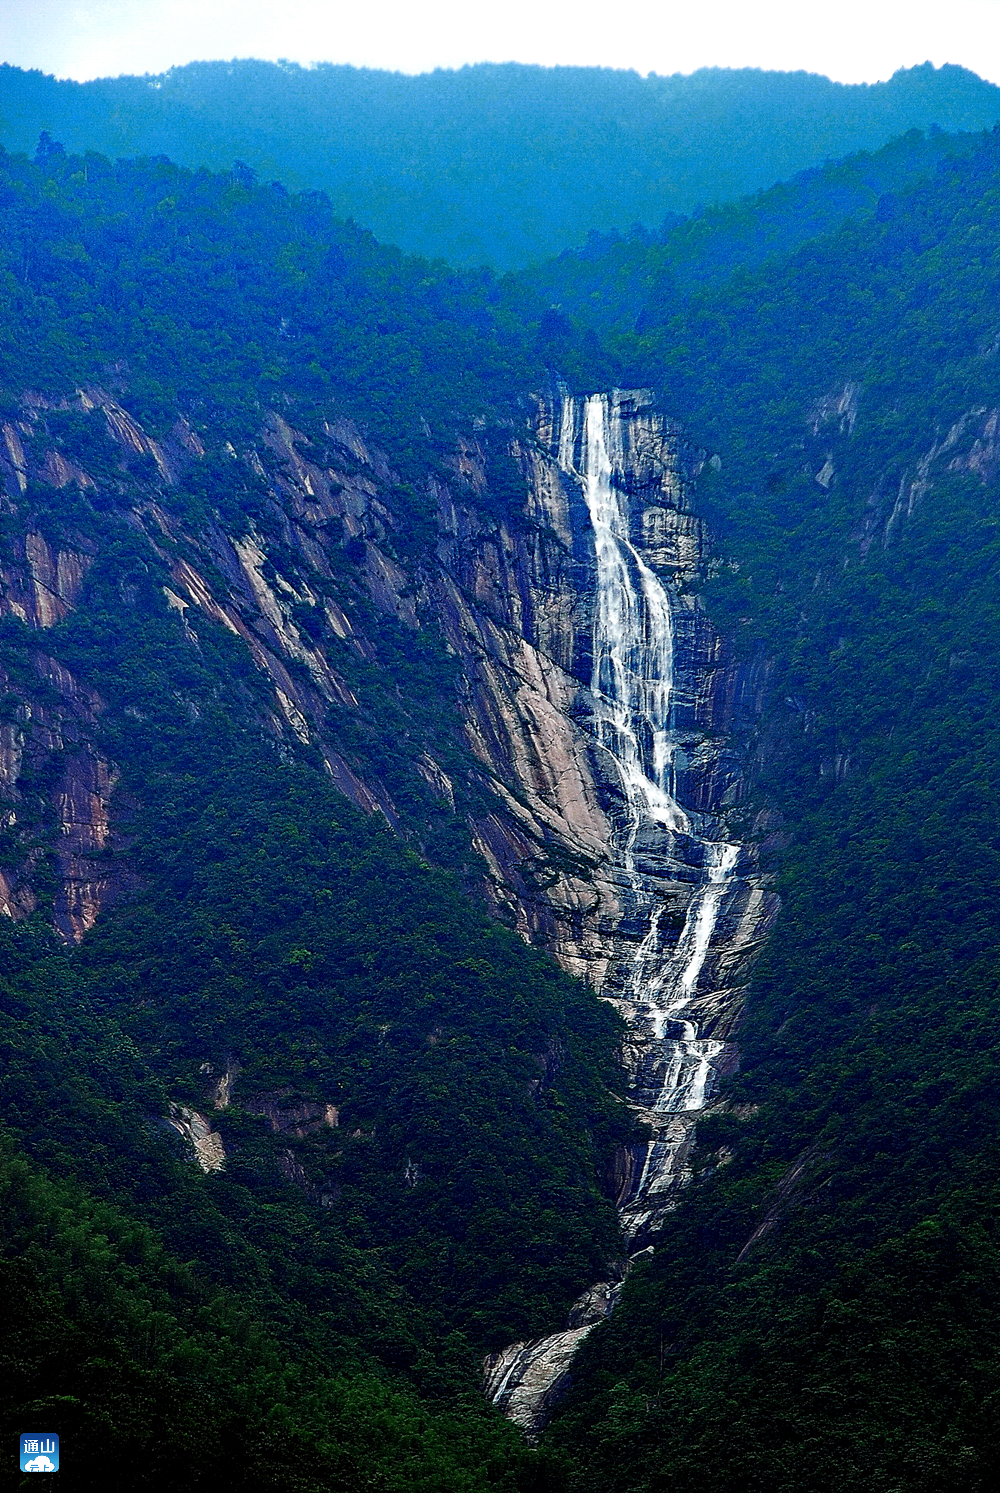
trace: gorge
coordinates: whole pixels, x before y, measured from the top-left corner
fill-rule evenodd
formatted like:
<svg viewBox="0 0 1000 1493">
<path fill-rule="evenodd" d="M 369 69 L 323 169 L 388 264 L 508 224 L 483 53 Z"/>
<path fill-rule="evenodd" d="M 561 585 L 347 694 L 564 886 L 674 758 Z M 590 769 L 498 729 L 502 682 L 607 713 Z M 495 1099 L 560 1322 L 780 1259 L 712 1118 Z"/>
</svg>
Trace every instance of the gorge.
<svg viewBox="0 0 1000 1493">
<path fill-rule="evenodd" d="M 72 157 L 46 137 L 33 159 L 0 154 L 0 1295 L 0 1381 L 12 1420 L 62 1432 L 68 1467 L 112 1493 L 206 1485 L 237 1493 L 993 1493 L 1000 1456 L 997 1350 L 1000 1292 L 997 992 L 1000 987 L 1000 518 L 1000 137 L 932 133 L 683 222 L 666 241 L 599 242 L 521 277 L 449 270 L 380 245 L 317 195 L 152 161 Z"/>
<path fill-rule="evenodd" d="M 681 745 L 675 662 L 674 588 L 684 572 L 674 564 L 662 580 L 644 555 L 652 532 L 660 549 L 649 557 L 663 564 L 663 548 L 693 529 L 683 484 L 676 481 L 676 435 L 655 412 L 645 391 L 616 391 L 579 400 L 563 392 L 546 425 L 569 506 L 583 501 L 590 525 L 587 548 L 593 555 L 590 635 L 579 650 L 591 669 L 574 717 L 588 739 L 588 759 L 608 825 L 606 876 L 613 886 L 618 915 L 602 920 L 601 933 L 609 948 L 598 990 L 619 1009 L 626 1022 L 627 1099 L 650 1137 L 632 1147 L 623 1163 L 617 1201 L 626 1250 L 616 1278 L 591 1286 L 574 1306 L 566 1329 L 536 1341 L 513 1344 L 486 1360 L 486 1393 L 516 1424 L 535 1434 L 565 1383 L 574 1352 L 592 1325 L 612 1311 L 628 1262 L 649 1248 L 664 1211 L 675 1204 L 697 1115 L 711 1099 L 719 1075 L 734 1064 L 733 1037 L 751 958 L 774 916 L 777 901 L 756 876 L 752 849 L 726 840 L 725 805 L 700 796 L 697 810 L 678 802 L 678 753 L 719 751 L 704 735 L 693 744 L 689 733 L 704 725 L 694 709 Z M 695 680 L 687 701 L 704 695 L 703 682 Z M 729 784 L 730 807 L 739 798 Z"/>
</svg>

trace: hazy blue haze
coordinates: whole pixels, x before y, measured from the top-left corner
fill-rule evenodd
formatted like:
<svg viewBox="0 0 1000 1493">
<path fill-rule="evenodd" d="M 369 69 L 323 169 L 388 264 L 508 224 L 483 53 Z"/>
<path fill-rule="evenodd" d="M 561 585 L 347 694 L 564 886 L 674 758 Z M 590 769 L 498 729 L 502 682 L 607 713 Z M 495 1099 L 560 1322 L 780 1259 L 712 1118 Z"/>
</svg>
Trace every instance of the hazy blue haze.
<svg viewBox="0 0 1000 1493">
<path fill-rule="evenodd" d="M 1000 119 L 1000 89 L 959 67 L 918 66 L 879 84 L 842 85 L 813 74 L 711 69 L 686 76 L 643 78 L 631 71 L 487 64 L 414 77 L 334 65 L 315 67 L 249 61 L 189 64 L 156 78 L 118 78 L 80 84 L 0 67 L 0 142 L 10 150 L 32 150 L 43 128 L 73 151 L 98 150 L 113 158 L 165 154 L 181 164 L 227 169 L 238 159 L 291 187 L 325 189 L 337 214 L 355 219 L 385 241 L 460 265 L 522 266 L 584 241 L 588 230 L 628 230 L 635 222 L 656 229 L 667 214 L 737 198 L 823 161 L 879 146 L 912 127 L 979 130 Z"/>
</svg>

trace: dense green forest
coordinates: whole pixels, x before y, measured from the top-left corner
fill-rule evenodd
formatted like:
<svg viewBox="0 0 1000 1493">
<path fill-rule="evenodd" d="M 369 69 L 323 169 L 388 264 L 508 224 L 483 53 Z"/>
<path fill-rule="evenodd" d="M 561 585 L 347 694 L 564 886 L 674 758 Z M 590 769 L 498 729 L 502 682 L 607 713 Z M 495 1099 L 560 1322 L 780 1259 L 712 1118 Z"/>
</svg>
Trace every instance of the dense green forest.
<svg viewBox="0 0 1000 1493">
<path fill-rule="evenodd" d="M 233 422 L 236 432 L 257 428 L 261 411 L 287 390 L 315 402 L 338 396 L 343 410 L 366 417 L 380 435 L 397 429 L 400 442 L 444 421 L 468 420 L 491 405 L 499 407 L 546 367 L 531 335 L 534 329 L 506 311 L 503 289 L 488 272 L 460 271 L 410 258 L 336 217 L 324 196 L 256 185 L 249 167 L 219 175 L 184 170 L 163 159 L 113 164 L 97 154 L 74 158 L 45 136 L 33 163 L 15 155 L 3 158 L 5 306 L 0 378 L 12 395 L 29 385 L 54 394 L 91 379 L 120 360 L 127 364 L 129 393 L 141 419 L 156 430 L 194 403 Z"/>
<path fill-rule="evenodd" d="M 26 390 L 51 405 L 80 386 L 106 384 L 164 441 L 182 413 L 207 451 L 204 463 L 171 486 L 145 457 L 124 458 L 78 405 L 39 416 L 24 487 L 4 500 L 0 561 L 9 568 L 29 527 L 90 557 L 79 602 L 44 633 L 44 652 L 101 699 L 93 739 L 121 774 L 108 864 L 128 865 L 130 893 L 72 950 L 50 935 L 54 845 L 43 780 L 24 775 L 0 844 L 0 871 L 31 855 L 36 915 L 0 925 L 2 1276 L 11 1330 L 0 1360 L 11 1418 L 57 1417 L 96 1467 L 111 1432 L 147 1469 L 101 1470 L 102 1486 L 550 1490 L 584 1493 L 962 1493 L 996 1487 L 998 1266 L 996 990 L 1000 979 L 997 738 L 1000 420 L 1000 135 L 928 133 L 834 165 L 741 203 L 507 277 L 412 259 L 340 219 L 325 197 L 257 184 L 249 167 L 188 171 L 163 159 L 115 163 L 43 140 L 35 158 L 0 158 L 0 386 L 6 423 L 23 417 Z M 394 558 L 415 569 L 436 538 L 426 488 L 458 438 L 500 440 L 524 395 L 556 368 L 581 390 L 644 382 L 721 462 L 706 466 L 696 499 L 716 538 L 705 601 L 733 650 L 769 660 L 771 692 L 753 747 L 753 792 L 732 829 L 758 838 L 786 904 L 751 993 L 739 1071 L 700 1130 L 695 1183 L 580 1359 L 574 1387 L 536 1452 L 480 1402 L 476 1366 L 486 1348 L 548 1329 L 619 1248 L 607 1174 L 629 1122 L 618 1104 L 615 1015 L 481 911 L 463 890 L 471 852 L 449 819 L 433 857 L 419 849 L 420 804 L 399 837 L 336 794 L 307 746 L 268 730 L 264 683 L 239 637 L 166 601 L 167 560 L 197 557 L 216 525 L 281 537 L 271 472 L 228 462 L 226 442 L 249 447 L 275 407 L 308 431 L 350 414 L 390 453 L 379 496 L 400 519 Z M 351 749 L 374 762 L 387 733 L 423 733 L 460 762 L 449 659 L 431 638 L 383 625 L 365 657 L 335 656 L 362 700 Z M 9 615 L 0 629 L 1 724 L 51 711 L 37 630 Z M 227 1167 L 202 1175 L 168 1118 L 234 1073 L 234 1102 L 212 1114 Z M 498 459 L 480 506 L 511 517 L 518 494 Z M 355 593 L 358 549 L 335 541 L 337 596 Z M 40 480 L 48 444 L 94 482 Z M 180 536 L 168 554 L 139 515 L 155 502 Z M 287 1115 L 337 1112 L 337 1123 L 273 1126 L 267 1108 Z"/>
<path fill-rule="evenodd" d="M 132 855 L 147 888 L 71 964 L 38 925 L 11 926 L 5 936 L 3 1120 L 8 1141 L 4 1245 L 46 1308 L 30 1345 L 11 1346 L 5 1403 L 22 1418 L 49 1412 L 65 1422 L 85 1464 L 100 1448 L 102 1422 L 149 1462 L 148 1485 L 172 1487 L 179 1463 L 231 1486 L 283 1486 L 288 1436 L 303 1448 L 300 1486 L 481 1486 L 488 1472 L 515 1487 L 537 1473 L 476 1400 L 477 1350 L 544 1322 L 554 1300 L 568 1300 L 616 1239 L 613 1212 L 596 1199 L 594 1146 L 606 1146 L 620 1124 L 600 1082 L 612 1077 L 611 1025 L 603 1009 L 462 899 L 459 892 L 319 782 L 313 769 L 281 760 L 218 708 L 220 672 L 194 667 L 161 600 L 148 555 L 116 548 L 58 652 L 114 691 L 107 729 L 135 735 L 114 743 L 142 812 L 131 818 Z M 205 1062 L 222 1071 L 238 1055 L 243 1083 L 291 1111 L 317 1097 L 340 1108 L 338 1128 L 285 1136 L 238 1107 L 217 1121 L 230 1154 L 224 1176 L 202 1179 L 162 1121 L 169 1100 L 203 1104 Z M 219 1441 L 193 1450 L 185 1384 L 204 1386 L 218 1418 Z M 530 1098 L 537 1051 L 555 1038 L 567 1043 L 566 1064 L 549 1092 Z M 120 651 L 122 580 L 147 621 Z M 6 660 L 13 665 L 26 640 L 8 638 Z M 97 1359 L 107 1377 L 91 1380 L 85 1366 Z M 201 706 L 204 728 L 192 730 L 191 709 Z"/>
<path fill-rule="evenodd" d="M 736 269 L 783 257 L 802 244 L 841 226 L 847 218 L 870 216 L 883 196 L 906 189 L 934 170 L 940 161 L 972 152 L 982 137 L 976 134 L 948 134 L 936 128 L 926 133 L 914 129 L 873 153 L 864 152 L 810 170 L 750 197 L 666 220 L 656 235 L 635 227 L 628 235 L 591 233 L 585 249 L 570 249 L 517 275 L 518 284 L 558 306 L 559 310 L 606 334 L 622 332 L 643 325 L 650 314 L 663 315 L 663 306 L 690 288 L 706 281 L 727 279 Z"/>
<path fill-rule="evenodd" d="M 282 514 L 266 476 L 226 454 L 226 441 L 252 441 L 275 403 L 309 429 L 351 412 L 384 437 L 399 470 L 383 474 L 384 497 L 401 516 L 397 558 L 414 562 L 434 539 L 418 475 L 436 472 L 444 434 L 509 416 L 515 395 L 546 369 L 546 329 L 510 312 L 495 278 L 413 261 L 334 219 L 325 200 L 254 185 L 250 173 L 189 173 L 162 161 L 118 165 L 42 141 L 35 162 L 8 156 L 0 164 L 3 228 L 3 413 L 7 431 L 38 398 L 55 405 L 27 445 L 28 478 L 5 499 L 1 536 L 5 599 L 26 528 L 91 557 L 82 596 L 45 635 L 45 656 L 101 702 L 91 741 L 120 771 L 115 843 L 103 851 L 105 871 L 126 864 L 131 895 L 72 953 L 47 932 L 55 881 L 51 787 L 72 745 L 18 776 L 1 852 L 6 875 L 27 856 L 35 917 L 3 925 L 3 1127 L 5 1296 L 22 1328 L 4 1351 L 4 1412 L 19 1421 L 55 1417 L 68 1431 L 79 1476 L 107 1487 L 148 1487 L 522 1489 L 561 1486 L 563 1458 L 533 1451 L 481 1400 L 478 1365 L 485 1350 L 544 1329 L 621 1247 L 607 1183 L 612 1151 L 631 1125 L 616 1099 L 618 1026 L 612 1011 L 468 900 L 459 877 L 471 853 L 449 820 L 436 840 L 438 868 L 336 793 L 310 748 L 269 728 L 265 688 L 244 643 L 209 618 L 180 620 L 164 598 L 170 563 L 220 524 L 280 539 Z M 364 707 L 347 727 L 356 759 L 412 729 L 461 764 L 448 659 L 440 645 L 374 617 L 369 652 L 340 660 Z M 171 486 L 149 456 L 122 457 L 102 418 L 59 398 L 105 379 L 163 439 L 186 412 L 206 455 L 186 481 Z M 5 730 L 53 710 L 52 669 L 39 678 L 38 631 L 7 611 L 2 636 Z M 169 1117 L 207 1108 L 226 1168 L 203 1176 Z M 153 545 L 137 511 L 161 503 L 190 538 Z M 88 477 L 57 486 L 41 477 L 46 448 L 85 466 Z M 359 588 L 357 559 L 343 536 L 332 545 L 345 605 Z M 209 1092 L 224 1073 L 237 1087 L 229 1108 L 213 1110 Z M 125 1450 L 120 1469 L 104 1467 L 109 1436 Z M 575 338 L 557 327 L 552 334 L 572 358 Z"/>
<path fill-rule="evenodd" d="M 579 1458 L 578 1486 L 590 1490 L 835 1490 L 994 1489 L 998 1459 L 995 1389 L 999 1211 L 995 1183 L 998 939 L 997 544 L 997 448 L 990 419 L 1000 400 L 1000 138 L 991 133 L 908 189 L 882 192 L 874 208 L 786 257 L 681 289 L 654 246 L 643 298 L 608 336 L 632 379 L 657 381 L 665 403 L 721 455 L 722 469 L 703 485 L 702 500 L 721 542 L 707 595 L 715 619 L 749 652 L 762 647 L 774 661 L 770 709 L 761 726 L 755 810 L 765 805 L 785 908 L 756 979 L 741 1040 L 742 1066 L 719 1110 L 700 1127 L 700 1182 L 663 1232 L 652 1261 L 633 1275 L 618 1313 L 587 1342 L 577 1388 L 549 1436 Z M 634 275 L 635 266 L 610 252 L 594 273 Z M 725 245 L 730 220 L 714 219 Z M 745 224 L 767 199 L 746 205 Z"/>
<path fill-rule="evenodd" d="M 960 67 L 915 67 L 873 85 L 842 85 L 813 74 L 711 69 L 666 78 L 609 69 L 486 64 L 414 77 L 326 64 L 313 67 L 246 61 L 189 64 L 157 77 L 105 79 L 82 84 L 0 67 L 0 140 L 9 150 L 30 151 L 43 129 L 75 151 L 97 150 L 112 158 L 165 154 L 182 165 L 229 169 L 236 159 L 291 188 L 325 190 L 336 211 L 409 251 L 467 266 L 519 267 L 584 242 L 589 231 L 658 230 L 666 217 L 741 196 L 850 152 L 876 149 L 911 128 L 965 131 L 991 127 L 1000 116 L 998 89 Z"/>
</svg>

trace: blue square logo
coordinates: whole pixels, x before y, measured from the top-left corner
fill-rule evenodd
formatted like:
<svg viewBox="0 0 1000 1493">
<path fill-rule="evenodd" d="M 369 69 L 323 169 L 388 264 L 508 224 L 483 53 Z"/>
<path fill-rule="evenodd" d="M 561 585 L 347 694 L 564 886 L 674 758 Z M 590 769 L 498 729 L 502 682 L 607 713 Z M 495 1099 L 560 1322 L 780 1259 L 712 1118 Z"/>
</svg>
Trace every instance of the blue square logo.
<svg viewBox="0 0 1000 1493">
<path fill-rule="evenodd" d="M 20 1437 L 20 1468 L 22 1472 L 50 1472 L 59 1470 L 59 1436 L 53 1433 L 22 1433 Z"/>
</svg>

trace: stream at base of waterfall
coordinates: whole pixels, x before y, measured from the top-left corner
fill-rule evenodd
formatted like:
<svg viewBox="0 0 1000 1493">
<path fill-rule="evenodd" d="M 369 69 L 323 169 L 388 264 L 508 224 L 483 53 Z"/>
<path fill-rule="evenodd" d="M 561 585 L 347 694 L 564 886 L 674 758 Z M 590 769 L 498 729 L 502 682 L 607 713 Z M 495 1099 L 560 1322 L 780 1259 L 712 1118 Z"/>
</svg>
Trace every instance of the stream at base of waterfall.
<svg viewBox="0 0 1000 1493">
<path fill-rule="evenodd" d="M 676 800 L 672 719 L 674 700 L 674 637 L 670 594 L 634 544 L 630 499 L 626 482 L 623 419 L 612 397 L 597 394 L 583 401 L 563 398 L 558 435 L 558 465 L 581 488 L 592 526 L 595 566 L 589 730 L 604 779 L 613 785 L 609 815 L 613 827 L 610 851 L 631 923 L 644 930 L 617 972 L 610 998 L 625 1019 L 629 1103 L 650 1129 L 650 1139 L 631 1154 L 617 1202 L 629 1261 L 642 1254 L 684 1180 L 684 1162 L 696 1118 L 711 1096 L 723 1043 L 704 1034 L 713 941 L 736 880 L 742 848 L 711 835 L 720 829 L 704 816 L 688 814 Z M 594 1284 L 573 1306 L 566 1329 L 537 1340 L 512 1344 L 486 1361 L 485 1388 L 489 1398 L 530 1435 L 543 1426 L 582 1338 L 614 1307 L 628 1262 L 614 1280 Z M 671 921 L 654 877 L 643 869 L 643 852 L 652 844 L 680 869 L 693 888 L 680 932 Z"/>
</svg>

